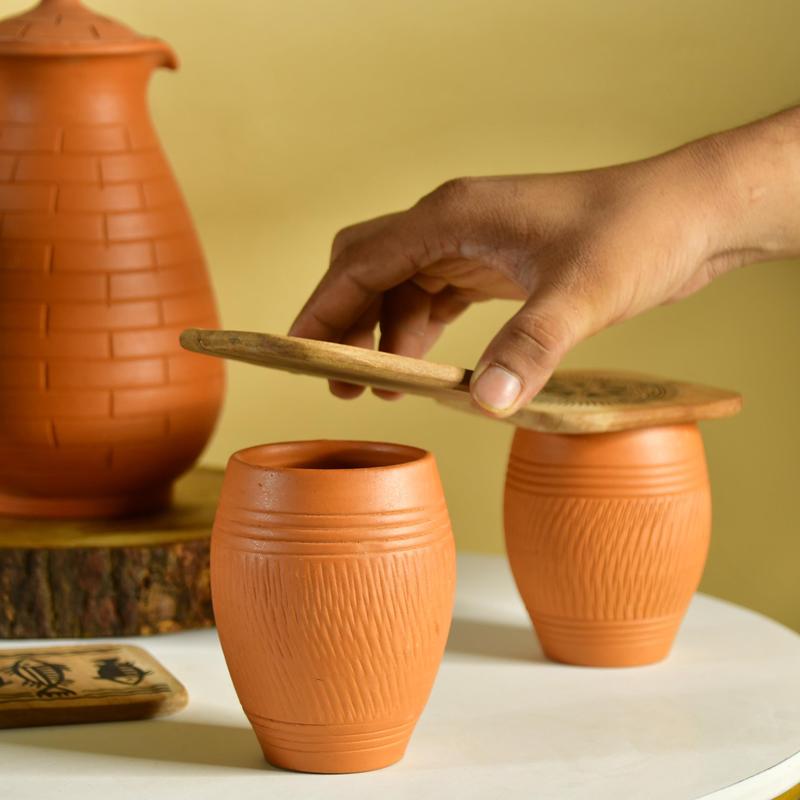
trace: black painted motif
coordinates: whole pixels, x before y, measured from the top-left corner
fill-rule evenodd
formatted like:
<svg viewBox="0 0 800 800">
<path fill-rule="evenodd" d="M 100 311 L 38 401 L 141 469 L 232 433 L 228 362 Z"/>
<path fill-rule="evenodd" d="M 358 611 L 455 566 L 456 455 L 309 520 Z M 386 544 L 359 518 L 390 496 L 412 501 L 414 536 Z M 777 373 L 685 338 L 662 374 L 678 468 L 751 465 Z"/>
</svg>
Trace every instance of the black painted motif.
<svg viewBox="0 0 800 800">
<path fill-rule="evenodd" d="M 97 674 L 96 679 L 101 680 L 106 680 L 130 686 L 135 686 L 139 684 L 145 676 L 151 674 L 151 671 L 142 670 L 130 661 L 121 662 L 116 658 L 100 659 L 94 661 L 97 666 Z"/>
<path fill-rule="evenodd" d="M 74 682 L 66 677 L 66 672 L 70 670 L 66 665 L 32 658 L 21 658 L 15 662 L 6 670 L 8 674 L 20 678 L 24 686 L 35 688 L 37 697 L 42 698 L 50 698 L 74 696 L 75 692 L 66 686 Z"/>
</svg>

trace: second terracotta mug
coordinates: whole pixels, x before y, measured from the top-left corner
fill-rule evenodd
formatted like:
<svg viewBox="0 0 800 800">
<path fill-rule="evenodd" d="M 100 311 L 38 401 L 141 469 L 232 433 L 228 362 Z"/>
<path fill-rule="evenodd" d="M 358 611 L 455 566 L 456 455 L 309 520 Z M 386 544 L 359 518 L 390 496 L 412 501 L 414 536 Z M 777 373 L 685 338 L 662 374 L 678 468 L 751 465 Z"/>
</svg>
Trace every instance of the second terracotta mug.
<svg viewBox="0 0 800 800">
<path fill-rule="evenodd" d="M 369 442 L 311 441 L 260 446 L 237 452 L 228 463 L 212 537 L 212 586 L 214 610 L 223 650 L 238 695 L 268 761 L 280 767 L 307 772 L 355 772 L 382 768 L 400 759 L 430 692 L 443 652 L 451 620 L 455 578 L 455 551 L 447 510 L 433 455 L 413 447 Z"/>
<path fill-rule="evenodd" d="M 514 577 L 546 654 L 555 660 L 587 666 L 631 666 L 655 662 L 667 656 L 685 611 L 701 577 L 709 545 L 711 515 L 709 486 L 701 434 L 694 423 L 599 434 L 563 435 L 517 430 L 513 442 L 506 479 L 505 522 L 507 549 Z"/>
</svg>

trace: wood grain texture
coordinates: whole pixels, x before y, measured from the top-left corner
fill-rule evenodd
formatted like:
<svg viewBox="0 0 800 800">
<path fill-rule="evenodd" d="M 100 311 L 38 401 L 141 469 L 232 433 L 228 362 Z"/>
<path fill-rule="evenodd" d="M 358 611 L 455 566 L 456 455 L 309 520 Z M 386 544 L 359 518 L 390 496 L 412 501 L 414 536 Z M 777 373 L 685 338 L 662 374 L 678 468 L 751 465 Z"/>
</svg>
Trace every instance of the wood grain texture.
<svg viewBox="0 0 800 800">
<path fill-rule="evenodd" d="M 531 430 L 564 433 L 596 433 L 727 417 L 738 413 L 742 404 L 741 395 L 726 390 L 623 371 L 565 370 L 556 373 L 544 389 L 529 405 L 502 421 Z M 462 368 L 339 344 L 262 333 L 189 329 L 181 334 L 181 345 L 190 351 L 292 372 L 429 397 L 457 409 L 482 414 L 470 399 L 469 388 L 472 372 Z"/>
<path fill-rule="evenodd" d="M 184 707 L 189 700 L 185 687 L 151 655 L 141 648 L 129 645 L 74 645 L 62 647 L 0 649 L 0 728 L 116 721 L 148 718 L 172 713 Z"/>
<path fill-rule="evenodd" d="M 0 518 L 0 638 L 51 638 L 149 634 L 212 626 L 209 567 L 210 533 L 223 472 L 197 468 L 177 481 L 172 506 L 165 512 L 111 521 L 43 520 Z"/>
<path fill-rule="evenodd" d="M 506 480 L 505 503 L 506 542 L 513 575 L 546 653 L 556 660 L 592 666 L 623 666 L 654 662 L 666 656 L 691 598 L 701 578 L 709 543 L 711 519 L 710 495 L 700 437 L 694 426 L 643 432 L 651 437 L 636 453 L 635 432 L 583 438 L 593 451 L 586 452 L 580 437 L 557 437 L 520 431 L 514 441 Z"/>
</svg>

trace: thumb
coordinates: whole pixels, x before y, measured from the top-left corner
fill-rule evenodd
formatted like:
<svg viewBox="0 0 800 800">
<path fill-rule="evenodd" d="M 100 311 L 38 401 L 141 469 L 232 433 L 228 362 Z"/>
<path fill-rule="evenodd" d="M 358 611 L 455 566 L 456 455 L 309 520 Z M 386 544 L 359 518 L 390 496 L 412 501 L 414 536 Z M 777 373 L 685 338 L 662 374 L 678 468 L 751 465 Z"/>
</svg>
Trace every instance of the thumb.
<svg viewBox="0 0 800 800">
<path fill-rule="evenodd" d="M 473 400 L 485 411 L 496 417 L 508 416 L 530 401 L 542 388 L 569 349 L 590 333 L 590 309 L 582 309 L 566 292 L 538 292 L 507 322 L 490 343 L 479 362 L 472 379 L 470 389 Z"/>
</svg>

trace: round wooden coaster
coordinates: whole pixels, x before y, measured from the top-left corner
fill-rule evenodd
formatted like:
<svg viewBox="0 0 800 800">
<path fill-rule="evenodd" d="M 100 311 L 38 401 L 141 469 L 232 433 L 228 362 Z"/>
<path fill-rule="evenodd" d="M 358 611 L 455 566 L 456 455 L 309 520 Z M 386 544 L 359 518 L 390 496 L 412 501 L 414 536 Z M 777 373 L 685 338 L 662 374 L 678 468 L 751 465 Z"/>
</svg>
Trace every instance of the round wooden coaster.
<svg viewBox="0 0 800 800">
<path fill-rule="evenodd" d="M 209 573 L 210 534 L 223 475 L 222 470 L 196 468 L 176 482 L 173 506 L 162 513 L 112 520 L 47 520 L 0 518 L 0 638 L 63 638 L 144 635 L 213 626 Z"/>
</svg>

